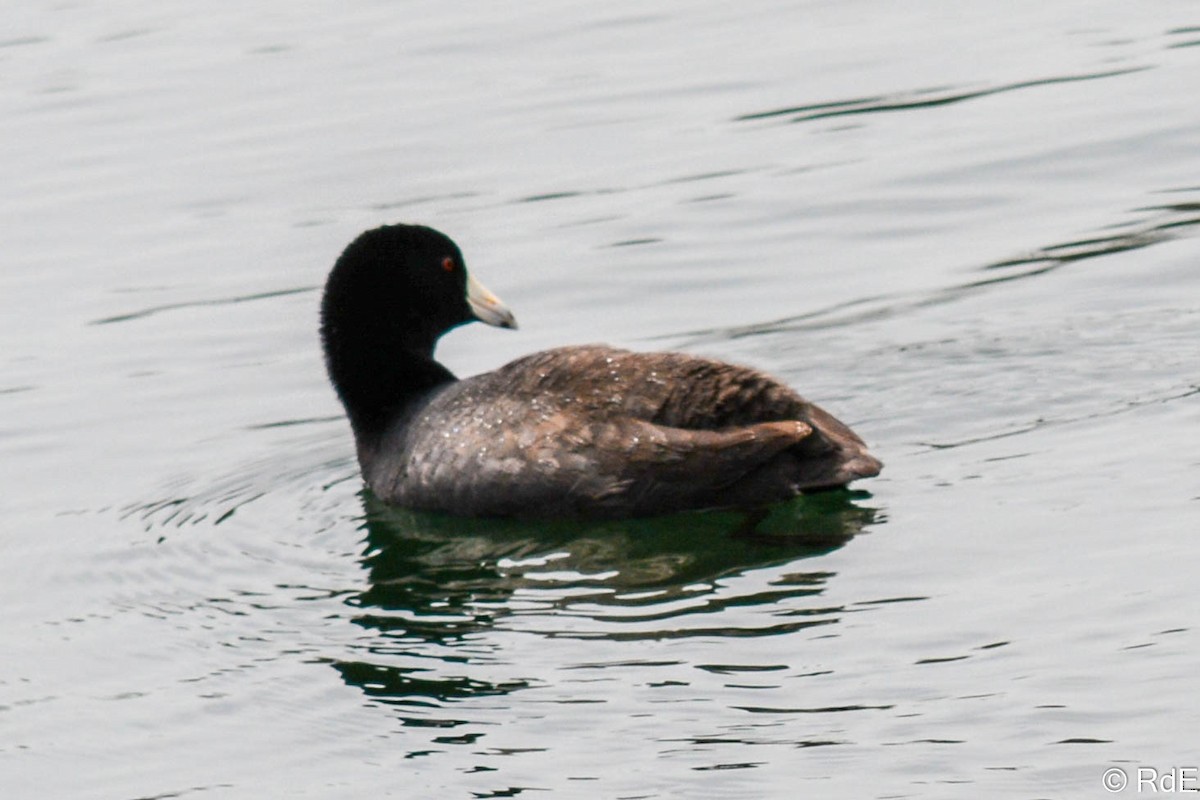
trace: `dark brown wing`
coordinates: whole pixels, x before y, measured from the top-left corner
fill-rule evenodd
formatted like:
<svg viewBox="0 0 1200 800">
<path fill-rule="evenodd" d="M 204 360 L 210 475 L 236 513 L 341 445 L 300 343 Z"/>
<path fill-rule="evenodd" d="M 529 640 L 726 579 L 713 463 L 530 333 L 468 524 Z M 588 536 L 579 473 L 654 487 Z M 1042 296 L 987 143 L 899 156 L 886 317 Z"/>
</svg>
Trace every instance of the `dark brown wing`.
<svg viewBox="0 0 1200 800">
<path fill-rule="evenodd" d="M 366 474 L 373 491 L 390 503 L 482 516 L 605 517 L 640 516 L 714 507 L 755 507 L 786 499 L 807 488 L 833 486 L 877 472 L 879 466 L 848 428 L 774 379 L 754 370 L 681 354 L 639 354 L 597 345 L 545 351 L 447 386 L 395 431 L 386 448 L 400 455 Z"/>
<path fill-rule="evenodd" d="M 602 417 L 627 416 L 663 425 L 690 430 L 716 430 L 768 421 L 805 420 L 811 406 L 788 386 L 758 370 L 682 353 L 638 353 L 594 344 L 553 349 L 516 360 L 486 377 L 501 382 L 512 395 L 552 397 L 557 401 Z"/>
<path fill-rule="evenodd" d="M 515 361 L 488 376 L 503 381 L 514 395 L 537 397 L 580 418 L 609 420 L 631 418 L 685 433 L 709 431 L 732 432 L 769 422 L 800 422 L 810 430 L 809 436 L 795 436 L 787 451 L 789 477 L 799 489 L 837 485 L 878 474 L 881 464 L 867 453 L 864 443 L 850 428 L 773 377 L 755 369 L 682 353 L 639 353 L 597 345 L 552 349 Z M 779 448 L 767 448 L 759 457 L 774 458 Z M 752 458 L 745 465 L 754 468 Z"/>
</svg>

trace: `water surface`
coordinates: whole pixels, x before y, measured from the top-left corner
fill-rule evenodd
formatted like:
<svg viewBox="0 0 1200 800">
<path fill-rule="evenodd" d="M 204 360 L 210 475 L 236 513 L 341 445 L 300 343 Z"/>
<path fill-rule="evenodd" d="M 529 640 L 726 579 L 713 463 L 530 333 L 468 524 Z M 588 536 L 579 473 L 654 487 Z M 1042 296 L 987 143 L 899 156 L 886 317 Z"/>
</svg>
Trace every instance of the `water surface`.
<svg viewBox="0 0 1200 800">
<path fill-rule="evenodd" d="M 1200 111 L 1195 101 L 1200 15 L 1186 2 L 1014 2 L 999 10 L 953 3 L 679 2 L 447 7 L 432 2 L 246 6 L 194 14 L 143 3 L 32 5 L 14 12 L 0 41 L 4 262 L 0 275 L 0 620 L 0 792 L 5 798 L 394 797 L 1073 797 L 1101 795 L 1104 771 L 1196 767 L 1196 526 L 1200 507 Z M 439 354 L 460 375 L 543 347 L 585 341 L 701 353 L 769 369 L 861 430 L 888 468 L 854 493 L 799 500 L 756 527 L 735 513 L 595 525 L 470 522 L 383 508 L 361 490 L 348 427 L 324 376 L 315 334 L 318 286 L 342 246 L 367 226 L 420 221 L 451 233 L 475 272 L 518 312 L 519 333 L 471 327 L 448 336 Z"/>
</svg>

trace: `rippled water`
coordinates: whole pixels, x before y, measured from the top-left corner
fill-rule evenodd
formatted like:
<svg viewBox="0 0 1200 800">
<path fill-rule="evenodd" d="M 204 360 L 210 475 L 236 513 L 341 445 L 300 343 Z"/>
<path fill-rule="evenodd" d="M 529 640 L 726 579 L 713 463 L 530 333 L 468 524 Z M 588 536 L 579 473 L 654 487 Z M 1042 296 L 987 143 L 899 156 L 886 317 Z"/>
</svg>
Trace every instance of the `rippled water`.
<svg viewBox="0 0 1200 800">
<path fill-rule="evenodd" d="M 0 313 L 0 794 L 5 798 L 322 797 L 1101 797 L 1106 769 L 1160 774 L 1198 766 L 1196 542 L 1200 519 L 1200 8 L 1184 2 L 845 3 L 654 3 L 548 3 L 451 9 L 436 2 L 242 6 L 196 12 L 142 3 L 29 4 L 11 11 L 0 45 L 4 253 Z M 465 328 L 443 342 L 441 358 L 463 375 L 552 344 L 593 341 L 703 353 L 768 368 L 857 427 L 888 466 L 859 492 L 798 500 L 756 526 L 734 513 L 624 523 L 523 525 L 416 515 L 381 507 L 361 491 L 348 428 L 323 373 L 315 333 L 318 285 L 342 246 L 363 228 L 400 219 L 436 225 L 459 240 L 473 269 L 518 312 L 520 333 Z"/>
</svg>

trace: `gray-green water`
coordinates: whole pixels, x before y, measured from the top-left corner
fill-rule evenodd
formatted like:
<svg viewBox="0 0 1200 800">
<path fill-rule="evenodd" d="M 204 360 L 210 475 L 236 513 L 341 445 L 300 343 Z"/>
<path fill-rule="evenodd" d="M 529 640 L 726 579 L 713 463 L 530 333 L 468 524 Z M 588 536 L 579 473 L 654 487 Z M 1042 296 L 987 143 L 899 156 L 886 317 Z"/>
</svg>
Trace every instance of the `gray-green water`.
<svg viewBox="0 0 1200 800">
<path fill-rule="evenodd" d="M 124 800 L 173 797 L 1062 798 L 1105 796 L 1103 781 L 1177 774 L 1176 788 L 1200 788 L 1197 576 L 1200 487 L 1200 8 L 1185 2 L 683 2 L 261 4 L 185 9 L 142 2 L 31 4 L 9 10 L 0 40 L 0 248 L 0 797 Z M 701 353 L 767 368 L 856 426 L 888 466 L 852 497 L 823 496 L 779 510 L 773 522 L 802 535 L 749 535 L 734 514 L 597 526 L 465 522 L 380 509 L 361 494 L 348 428 L 323 373 L 315 333 L 318 285 L 342 246 L 362 229 L 392 220 L 431 223 L 458 239 L 473 270 L 518 312 L 520 333 L 467 327 L 445 340 L 440 357 L 462 375 L 550 345 L 590 341 Z"/>
</svg>

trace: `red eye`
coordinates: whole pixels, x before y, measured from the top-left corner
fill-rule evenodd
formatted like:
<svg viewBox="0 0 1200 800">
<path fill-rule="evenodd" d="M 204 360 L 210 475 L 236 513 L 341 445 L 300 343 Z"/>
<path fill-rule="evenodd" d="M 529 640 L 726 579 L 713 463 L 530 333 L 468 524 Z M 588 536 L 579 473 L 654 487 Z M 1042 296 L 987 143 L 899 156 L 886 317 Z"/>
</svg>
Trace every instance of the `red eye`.
<svg viewBox="0 0 1200 800">
<path fill-rule="evenodd" d="M 442 268 L 447 272 L 453 272 L 455 268 L 455 264 L 454 260 L 450 257 L 445 257 L 442 262 Z"/>
</svg>

